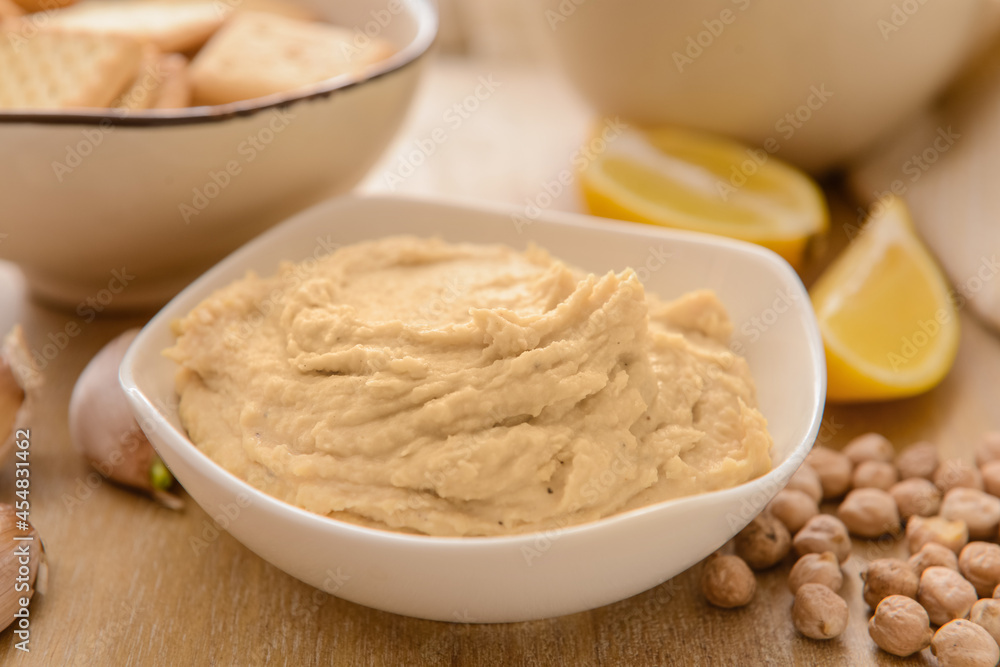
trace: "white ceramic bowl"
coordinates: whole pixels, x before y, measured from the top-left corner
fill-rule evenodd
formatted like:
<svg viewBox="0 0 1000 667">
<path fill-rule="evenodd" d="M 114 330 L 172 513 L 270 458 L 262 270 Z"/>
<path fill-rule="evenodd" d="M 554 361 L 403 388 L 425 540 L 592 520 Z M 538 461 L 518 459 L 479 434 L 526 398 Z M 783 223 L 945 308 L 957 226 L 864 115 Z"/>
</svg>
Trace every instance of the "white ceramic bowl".
<svg viewBox="0 0 1000 667">
<path fill-rule="evenodd" d="M 268 232 L 224 260 L 181 293 L 142 330 L 122 363 L 120 378 L 136 416 L 165 463 L 198 503 L 237 539 L 266 560 L 303 581 L 357 603 L 405 615 L 445 621 L 500 622 L 527 620 L 573 613 L 620 600 L 657 585 L 701 560 L 742 528 L 783 485 L 811 447 L 819 429 L 825 394 L 825 368 L 822 344 L 806 292 L 793 270 L 777 255 L 753 245 L 716 237 L 549 211 L 519 232 L 508 209 L 392 198 L 340 198 L 316 206 Z M 774 438 L 774 468 L 768 475 L 736 488 L 670 501 L 567 529 L 509 537 L 481 538 L 440 538 L 400 534 L 357 526 L 304 511 L 261 493 L 212 462 L 189 441 L 178 419 L 174 386 L 175 365 L 160 353 L 174 342 L 169 326 L 215 290 L 253 270 L 263 275 L 274 273 L 280 260 L 299 260 L 325 252 L 332 246 L 399 233 L 438 235 L 451 241 L 500 242 L 521 248 L 533 240 L 562 258 L 594 272 L 636 267 L 650 289 L 668 298 L 702 287 L 715 289 L 731 314 L 757 384 L 760 405 Z"/>
<path fill-rule="evenodd" d="M 678 124 L 731 135 L 762 146 L 771 138 L 780 149 L 777 155 L 816 172 L 840 164 L 925 104 L 954 74 L 986 25 L 996 20 L 989 10 L 996 0 L 952 0 L 940 3 L 917 0 L 669 0 L 617 0 L 613 1 L 528 0 L 556 46 L 566 72 L 583 94 L 599 111 L 647 124 Z"/>
<path fill-rule="evenodd" d="M 301 0 L 320 18 L 388 40 L 398 50 L 359 80 L 340 76 L 303 91 L 214 107 L 137 112 L 122 117 L 100 109 L 70 114 L 55 112 L 0 112 L 0 199 L 3 203 L 1 257 L 19 264 L 34 294 L 72 309 L 119 309 L 160 305 L 214 263 L 252 237 L 290 215 L 357 183 L 380 156 L 400 125 L 415 90 L 421 57 L 436 35 L 437 16 L 431 0 L 400 0 L 396 14 L 389 14 L 385 0 Z"/>
</svg>

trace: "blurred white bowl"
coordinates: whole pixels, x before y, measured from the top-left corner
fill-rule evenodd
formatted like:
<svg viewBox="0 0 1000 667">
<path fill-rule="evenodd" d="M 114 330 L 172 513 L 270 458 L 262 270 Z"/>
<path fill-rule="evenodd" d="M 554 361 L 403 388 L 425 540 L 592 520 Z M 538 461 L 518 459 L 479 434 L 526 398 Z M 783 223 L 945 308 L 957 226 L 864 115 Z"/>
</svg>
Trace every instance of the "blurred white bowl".
<svg viewBox="0 0 1000 667">
<path fill-rule="evenodd" d="M 389 13 L 385 0 L 315 0 L 303 3 L 322 18 L 356 31 L 358 41 L 375 34 L 398 49 L 361 79 L 343 75 L 302 91 L 220 106 L 113 114 L 105 110 L 73 112 L 0 112 L 0 199 L 3 203 L 1 257 L 19 264 L 34 295 L 81 312 L 161 305 L 204 270 L 249 239 L 293 213 L 356 184 L 372 166 L 397 131 L 415 90 L 421 57 L 436 35 L 437 16 L 431 0 L 399 0 L 397 13 Z"/>
<path fill-rule="evenodd" d="M 388 198 L 341 198 L 314 207 L 265 234 L 220 263 L 173 300 L 141 332 L 122 363 L 120 377 L 135 414 L 165 463 L 194 499 L 233 536 L 272 564 L 312 585 L 351 601 L 391 612 L 444 621 L 497 622 L 528 620 L 577 612 L 620 600 L 652 587 L 681 572 L 717 549 L 758 513 L 799 465 L 818 434 L 825 396 L 825 366 L 822 344 L 806 291 L 790 266 L 770 251 L 729 239 L 559 213 L 546 213 L 525 228 L 516 226 L 508 209 Z M 758 388 L 759 402 L 774 439 L 774 469 L 763 477 L 731 489 L 671 501 L 561 530 L 499 538 L 442 538 L 408 535 L 362 527 L 313 514 L 263 494 L 218 466 L 189 441 L 178 418 L 174 379 L 176 366 L 160 353 L 174 343 L 169 322 L 186 314 L 213 291 L 253 270 L 265 276 L 276 271 L 280 260 L 301 260 L 330 250 L 332 246 L 399 233 L 438 235 L 450 241 L 499 242 L 522 248 L 532 240 L 568 261 L 595 272 L 645 266 L 648 287 L 667 299 L 703 287 L 715 289 L 731 314 Z"/>
<path fill-rule="evenodd" d="M 926 103 L 949 80 L 996 20 L 995 0 L 952 0 L 942 3 L 923 0 L 773 0 L 765 3 L 757 0 L 622 0 L 612 1 L 528 0 L 556 47 L 564 68 L 579 90 L 601 112 L 644 124 L 677 124 L 725 134 L 762 146 L 771 138 L 780 149 L 776 154 L 814 172 L 839 165 Z"/>
</svg>

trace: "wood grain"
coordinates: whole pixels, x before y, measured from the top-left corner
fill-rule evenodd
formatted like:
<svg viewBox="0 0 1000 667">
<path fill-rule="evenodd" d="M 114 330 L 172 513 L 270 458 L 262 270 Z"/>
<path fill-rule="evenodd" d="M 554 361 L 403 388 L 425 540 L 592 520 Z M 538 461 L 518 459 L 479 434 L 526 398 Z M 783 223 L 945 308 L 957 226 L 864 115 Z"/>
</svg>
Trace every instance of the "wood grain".
<svg viewBox="0 0 1000 667">
<path fill-rule="evenodd" d="M 748 609 L 724 611 L 709 607 L 698 593 L 699 566 L 639 596 L 589 612 L 537 622 L 503 625 L 447 624 L 410 619 L 365 608 L 322 593 L 268 565 L 223 532 L 214 538 L 210 518 L 188 498 L 186 510 L 173 512 L 97 478 L 71 447 L 66 422 L 67 403 L 75 379 L 93 353 L 120 331 L 143 321 L 148 314 L 81 323 L 81 331 L 48 364 L 39 409 L 24 426 L 32 428 L 32 519 L 45 540 L 50 560 L 49 592 L 31 603 L 31 654 L 16 653 L 10 630 L 0 634 L 0 663 L 36 665 L 570 665 L 933 665 L 928 652 L 906 662 L 877 651 L 866 633 L 867 610 L 860 598 L 859 568 L 870 559 L 903 552 L 899 543 L 856 542 L 843 593 L 852 608 L 849 631 L 832 642 L 818 643 L 796 635 L 789 620 L 788 562 L 760 576 L 758 594 Z M 546 87 L 545 73 L 502 71 L 509 86 L 490 100 L 497 106 L 454 131 L 452 143 L 401 189 L 420 193 L 469 195 L 521 203 L 565 164 L 589 121 L 588 113 L 558 82 Z M 1000 427 L 996 378 L 1000 376 L 1000 342 L 964 313 L 961 345 L 955 369 L 940 387 L 919 398 L 878 405 L 829 406 L 823 440 L 836 448 L 863 431 L 881 430 L 900 447 L 922 438 L 938 442 L 945 454 L 969 458 L 981 431 Z M 380 169 L 441 121 L 441 110 L 466 93 L 483 69 L 445 63 L 434 68 L 410 123 Z M 11 266 L 0 264 L 0 331 L 20 320 L 33 347 L 40 348 L 77 315 L 26 302 L 24 283 Z M 838 204 L 829 243 L 810 268 L 812 274 L 847 240 L 842 224 L 854 221 L 848 205 Z M 554 97 L 535 120 L 522 110 L 532 97 L 547 89 Z M 489 178 L 480 184 L 468 172 L 454 179 L 455 169 L 478 159 Z M 0 501 L 13 500 L 13 470 L 8 464 L 0 475 Z M 520 109 L 502 130 L 482 119 L 501 117 L 512 108 Z M 566 193 L 553 206 L 571 209 L 580 206 L 574 193 Z M 209 539 L 207 549 L 192 548 L 192 536 Z M 529 177 L 516 165 L 534 155 Z M 516 150 L 509 145 L 524 141 L 536 143 Z"/>
</svg>

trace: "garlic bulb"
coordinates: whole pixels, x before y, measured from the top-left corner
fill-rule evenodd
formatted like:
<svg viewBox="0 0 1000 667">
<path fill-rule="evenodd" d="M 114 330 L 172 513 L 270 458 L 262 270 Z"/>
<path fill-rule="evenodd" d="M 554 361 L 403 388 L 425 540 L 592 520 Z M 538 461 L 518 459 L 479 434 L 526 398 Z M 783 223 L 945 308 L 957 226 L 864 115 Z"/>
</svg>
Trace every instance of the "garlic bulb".
<svg viewBox="0 0 1000 667">
<path fill-rule="evenodd" d="M 6 628 L 16 620 L 26 626 L 30 623 L 27 602 L 33 595 L 36 589 L 42 594 L 45 580 L 44 550 L 37 532 L 28 522 L 19 517 L 12 505 L 0 504 L 0 588 L 0 631 Z"/>
<path fill-rule="evenodd" d="M 71 436 L 75 446 L 101 475 L 121 484 L 147 492 L 166 506 L 176 509 L 181 506 L 180 499 L 167 492 L 174 481 L 132 414 L 118 379 L 119 366 L 138 329 L 131 329 L 118 336 L 99 351 L 82 372 L 74 388 L 69 405 L 69 424 Z"/>
</svg>

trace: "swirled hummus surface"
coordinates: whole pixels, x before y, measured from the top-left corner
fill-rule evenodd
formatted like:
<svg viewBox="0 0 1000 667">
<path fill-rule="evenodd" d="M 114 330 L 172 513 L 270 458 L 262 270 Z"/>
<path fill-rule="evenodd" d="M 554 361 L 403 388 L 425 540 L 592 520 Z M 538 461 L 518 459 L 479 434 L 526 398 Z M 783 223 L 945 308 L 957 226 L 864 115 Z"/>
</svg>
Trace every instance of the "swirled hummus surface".
<svg viewBox="0 0 1000 667">
<path fill-rule="evenodd" d="M 712 291 L 693 292 L 667 303 L 646 292 L 632 270 L 598 276 L 582 273 L 535 247 L 521 253 L 504 246 L 453 244 L 434 239 L 394 237 L 346 247 L 306 264 L 285 263 L 272 278 L 250 274 L 211 295 L 175 325 L 176 344 L 165 353 L 182 367 L 177 377 L 181 419 L 193 443 L 224 468 L 275 497 L 317 513 L 369 526 L 443 536 L 482 536 L 544 530 L 592 520 L 665 499 L 734 486 L 769 471 L 771 442 L 745 359 L 730 352 L 731 322 Z"/>
</svg>

